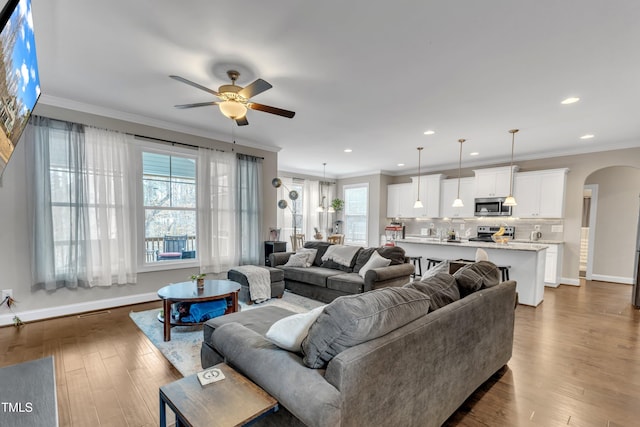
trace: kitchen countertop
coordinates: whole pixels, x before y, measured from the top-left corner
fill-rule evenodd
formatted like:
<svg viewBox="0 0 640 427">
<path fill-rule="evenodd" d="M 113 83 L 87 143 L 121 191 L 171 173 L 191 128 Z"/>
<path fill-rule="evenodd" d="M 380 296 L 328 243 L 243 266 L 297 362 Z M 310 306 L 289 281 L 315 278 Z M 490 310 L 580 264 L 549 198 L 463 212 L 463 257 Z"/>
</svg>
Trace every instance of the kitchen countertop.
<svg viewBox="0 0 640 427">
<path fill-rule="evenodd" d="M 454 243 L 440 240 L 436 238 L 412 237 L 406 237 L 408 238 L 395 240 L 398 243 L 405 243 L 452 246 L 477 248 L 524 251 L 539 251 L 547 249 L 547 246 L 539 241 L 534 243 L 521 240 L 511 241 L 505 244 L 496 243 L 461 240 L 460 243 Z"/>
</svg>

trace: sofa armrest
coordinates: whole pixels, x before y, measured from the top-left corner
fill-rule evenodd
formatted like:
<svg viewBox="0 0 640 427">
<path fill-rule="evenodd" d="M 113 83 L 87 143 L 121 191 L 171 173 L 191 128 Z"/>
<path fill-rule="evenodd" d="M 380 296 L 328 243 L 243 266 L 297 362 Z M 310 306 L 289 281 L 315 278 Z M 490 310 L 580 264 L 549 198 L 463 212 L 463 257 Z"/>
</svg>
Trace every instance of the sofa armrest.
<svg viewBox="0 0 640 427">
<path fill-rule="evenodd" d="M 286 264 L 288 262 L 289 258 L 295 252 L 278 252 L 274 253 L 271 253 L 269 256 L 271 267 L 275 267 L 277 266 Z"/>
<path fill-rule="evenodd" d="M 218 326 L 212 336 L 213 347 L 224 356 L 226 362 L 231 365 L 270 394 L 283 406 L 306 425 L 316 427 L 326 427 L 339 425 L 341 416 L 341 397 L 339 391 L 325 380 L 323 370 L 307 368 L 298 354 L 286 351 L 277 347 L 261 335 L 236 322 Z"/>
<path fill-rule="evenodd" d="M 408 283 L 410 276 L 414 273 L 415 269 L 414 265 L 409 263 L 402 264 L 392 265 L 386 267 L 376 268 L 370 270 L 366 272 L 364 280 L 364 291 L 367 291 L 386 286 L 401 286 L 404 284 Z"/>
</svg>

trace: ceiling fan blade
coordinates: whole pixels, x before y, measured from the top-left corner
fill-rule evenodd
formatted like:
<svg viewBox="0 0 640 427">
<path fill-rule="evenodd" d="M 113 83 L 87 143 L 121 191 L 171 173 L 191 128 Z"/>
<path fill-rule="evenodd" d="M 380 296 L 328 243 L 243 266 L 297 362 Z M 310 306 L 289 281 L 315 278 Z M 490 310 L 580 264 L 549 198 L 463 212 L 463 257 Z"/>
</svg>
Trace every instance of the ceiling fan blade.
<svg viewBox="0 0 640 427">
<path fill-rule="evenodd" d="M 265 105 L 257 103 L 247 103 L 247 107 L 254 110 L 261 111 L 281 116 L 289 118 L 293 118 L 295 116 L 295 112 L 278 108 Z"/>
<path fill-rule="evenodd" d="M 246 116 L 235 120 L 238 126 L 245 126 L 249 124 L 248 120 L 247 120 Z"/>
<path fill-rule="evenodd" d="M 219 93 L 213 90 L 199 84 L 191 81 L 179 76 L 175 75 L 170 75 L 169 77 L 175 80 L 182 82 L 191 86 L 207 92 L 212 94 L 219 97 Z"/>
<path fill-rule="evenodd" d="M 175 108 L 184 109 L 207 106 L 217 105 L 219 103 L 215 101 L 211 101 L 209 102 L 196 103 L 188 104 L 176 105 L 174 106 Z"/>
<path fill-rule="evenodd" d="M 253 82 L 239 91 L 238 94 L 242 96 L 247 99 L 257 95 L 273 87 L 271 84 L 262 79 L 258 79 Z"/>
</svg>

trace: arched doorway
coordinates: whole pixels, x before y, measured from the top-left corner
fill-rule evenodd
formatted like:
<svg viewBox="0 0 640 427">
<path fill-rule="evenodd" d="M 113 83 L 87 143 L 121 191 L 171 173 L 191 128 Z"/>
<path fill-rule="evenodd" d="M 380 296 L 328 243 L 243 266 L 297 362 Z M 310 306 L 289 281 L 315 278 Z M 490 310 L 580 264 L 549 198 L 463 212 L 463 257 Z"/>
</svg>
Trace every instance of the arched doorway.
<svg viewBox="0 0 640 427">
<path fill-rule="evenodd" d="M 637 254 L 638 220 L 640 209 L 640 169 L 630 166 L 611 166 L 594 171 L 585 179 L 584 188 L 591 192 L 591 196 L 583 205 L 581 245 L 581 271 L 583 267 L 583 255 L 586 255 L 584 275 L 586 279 L 630 284 L 634 282 Z M 586 243 L 582 237 L 586 237 Z"/>
</svg>

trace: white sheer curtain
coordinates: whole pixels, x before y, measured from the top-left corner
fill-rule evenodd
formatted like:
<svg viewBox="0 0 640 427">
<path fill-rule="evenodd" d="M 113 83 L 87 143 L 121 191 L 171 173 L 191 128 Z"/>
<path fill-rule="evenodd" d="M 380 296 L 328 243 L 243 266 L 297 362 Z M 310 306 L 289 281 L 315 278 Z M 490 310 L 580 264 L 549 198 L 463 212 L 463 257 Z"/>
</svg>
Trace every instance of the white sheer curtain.
<svg viewBox="0 0 640 427">
<path fill-rule="evenodd" d="M 237 162 L 235 153 L 224 153 L 206 149 L 198 149 L 198 250 L 200 262 L 200 269 L 202 273 L 219 273 L 239 264 L 240 256 L 237 236 L 236 193 L 236 172 Z"/>
<path fill-rule="evenodd" d="M 92 286 L 106 286 L 136 282 L 136 251 L 137 243 L 136 220 L 134 215 L 135 187 L 135 157 L 132 153 L 133 137 L 123 133 L 90 127 L 85 127 L 85 159 L 88 171 L 87 178 L 87 213 L 89 220 L 91 255 L 88 265 Z"/>
<path fill-rule="evenodd" d="M 321 200 L 319 181 L 309 180 L 305 180 L 304 183 L 303 218 L 303 231 L 300 231 L 305 234 L 305 240 L 314 240 L 315 228 L 318 228 L 321 232 L 325 226 L 321 223 L 322 215 L 317 210 Z"/>
<path fill-rule="evenodd" d="M 34 289 L 54 290 L 59 287 L 73 288 L 135 283 L 136 277 L 134 220 L 130 203 L 135 169 L 130 163 L 131 139 L 128 135 L 40 117 L 32 117 L 27 133 L 27 154 L 34 166 L 27 175 L 29 194 L 29 214 L 31 222 L 32 280 Z"/>
</svg>

